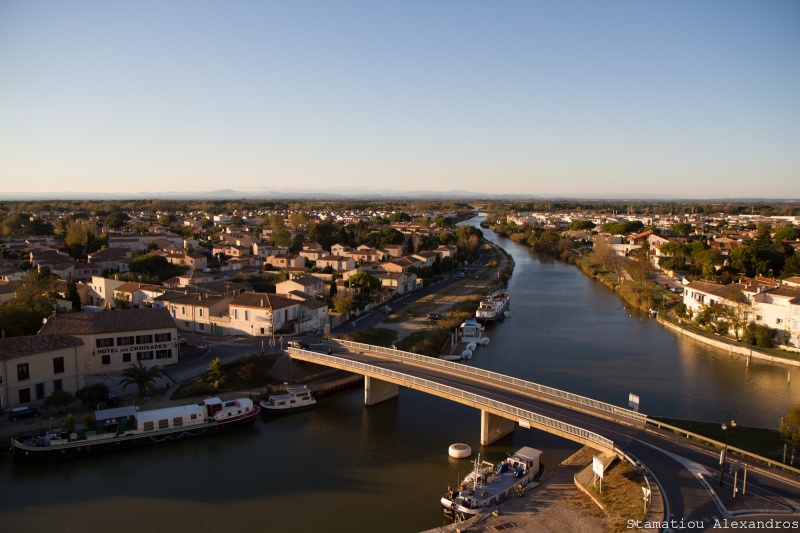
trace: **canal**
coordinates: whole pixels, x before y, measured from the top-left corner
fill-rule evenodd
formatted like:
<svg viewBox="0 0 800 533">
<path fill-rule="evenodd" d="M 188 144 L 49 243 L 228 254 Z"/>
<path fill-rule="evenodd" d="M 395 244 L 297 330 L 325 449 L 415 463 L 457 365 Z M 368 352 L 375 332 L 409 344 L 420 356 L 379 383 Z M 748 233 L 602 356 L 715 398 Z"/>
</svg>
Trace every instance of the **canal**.
<svg viewBox="0 0 800 533">
<path fill-rule="evenodd" d="M 253 426 L 209 437 L 48 465 L 13 465 L 10 454 L 0 454 L 0 529 L 32 531 L 241 531 L 414 532 L 442 524 L 439 496 L 469 470 L 469 463 L 448 458 L 447 447 L 454 442 L 466 442 L 492 461 L 526 444 L 544 450 L 543 462 L 552 467 L 578 448 L 573 443 L 535 430 L 520 429 L 491 446 L 479 447 L 479 411 L 403 388 L 398 399 L 366 409 L 360 388 L 321 398 L 316 409 L 278 418 L 261 417 Z M 786 367 L 733 358 L 667 332 L 649 318 L 625 309 L 619 299 L 602 285 L 581 274 L 575 267 L 538 258 L 526 248 L 484 230 L 485 236 L 507 249 L 517 264 L 509 284 L 512 318 L 486 329 L 492 344 L 477 351 L 470 364 L 626 406 L 629 391 L 638 394 L 645 413 L 716 421 L 723 412 L 736 409 L 741 423 L 774 427 L 789 405 L 800 403 L 798 385 L 788 384 Z"/>
</svg>

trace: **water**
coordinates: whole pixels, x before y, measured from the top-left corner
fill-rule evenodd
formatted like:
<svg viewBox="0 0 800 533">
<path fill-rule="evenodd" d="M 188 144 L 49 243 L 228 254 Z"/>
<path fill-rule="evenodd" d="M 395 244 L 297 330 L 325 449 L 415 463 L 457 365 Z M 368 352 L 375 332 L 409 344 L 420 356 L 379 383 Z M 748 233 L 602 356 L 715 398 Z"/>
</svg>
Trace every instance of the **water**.
<svg viewBox="0 0 800 533">
<path fill-rule="evenodd" d="M 479 447 L 480 413 L 474 409 L 403 388 L 398 399 L 369 408 L 363 406 L 363 391 L 356 388 L 320 399 L 316 409 L 280 417 L 263 416 L 252 426 L 209 437 L 47 465 L 13 465 L 9 454 L 0 454 L 0 522 L 2 530 L 47 531 L 246 531 L 413 532 L 442 524 L 438 498 L 469 469 L 468 462 L 447 457 L 447 447 L 454 442 L 466 442 L 493 461 L 526 444 L 543 449 L 545 465 L 555 465 L 577 448 L 574 443 L 534 430 L 519 429 L 492 446 Z M 517 267 L 509 284 L 513 318 L 488 329 L 491 345 L 479 349 L 471 364 L 626 406 L 628 391 L 640 394 L 643 412 L 680 417 L 718 420 L 724 411 L 736 409 L 741 423 L 773 427 L 789 405 L 800 403 L 798 385 L 786 383 L 786 366 L 752 362 L 748 370 L 742 358 L 732 358 L 660 328 L 654 321 L 625 309 L 614 294 L 568 265 L 536 259 L 525 247 L 484 232 L 514 255 Z"/>
</svg>

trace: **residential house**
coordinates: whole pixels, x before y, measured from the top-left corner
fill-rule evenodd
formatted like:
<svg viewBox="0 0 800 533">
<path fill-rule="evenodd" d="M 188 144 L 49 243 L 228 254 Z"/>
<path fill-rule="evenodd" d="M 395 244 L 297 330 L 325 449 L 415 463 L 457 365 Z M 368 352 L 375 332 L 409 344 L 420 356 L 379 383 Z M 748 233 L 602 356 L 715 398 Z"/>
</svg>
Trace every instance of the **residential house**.
<svg viewBox="0 0 800 533">
<path fill-rule="evenodd" d="M 293 291 L 298 291 L 309 296 L 314 297 L 324 293 L 324 285 L 323 280 L 314 276 L 307 275 L 288 280 L 275 284 L 276 294 L 287 294 Z"/>
<path fill-rule="evenodd" d="M 215 328 L 215 324 L 220 318 L 228 316 L 228 305 L 234 300 L 234 296 L 216 295 L 197 293 L 184 294 L 171 292 L 157 298 L 158 303 L 166 307 L 172 316 L 179 330 L 207 334 L 220 334 L 219 328 Z"/>
<path fill-rule="evenodd" d="M 270 264 L 275 268 L 284 269 L 305 269 L 305 258 L 299 255 L 293 254 L 279 254 L 277 255 L 267 257 L 265 263 Z"/>
<path fill-rule="evenodd" d="M 335 255 L 329 255 L 319 258 L 316 262 L 316 266 L 321 269 L 329 266 L 336 272 L 352 270 L 355 268 L 355 261 L 350 257 Z"/>
<path fill-rule="evenodd" d="M 155 299 L 164 294 L 164 288 L 159 285 L 139 283 L 137 282 L 127 282 L 113 290 L 115 305 L 118 308 L 129 308 L 127 307 L 137 308 L 147 306 L 152 306 Z"/>
<path fill-rule="evenodd" d="M 114 290 L 127 282 L 106 278 L 95 274 L 88 283 L 88 288 L 84 299 L 82 299 L 82 304 L 87 305 L 96 306 L 109 309 L 113 307 Z"/>
<path fill-rule="evenodd" d="M 232 335 L 269 336 L 282 332 L 290 333 L 301 316 L 300 301 L 267 293 L 247 292 L 239 295 L 229 303 L 229 309 L 230 331 Z"/>
<path fill-rule="evenodd" d="M 0 408 L 5 409 L 20 405 L 40 405 L 53 391 L 61 390 L 74 394 L 84 386 L 84 367 L 81 348 L 85 344 L 80 338 L 64 335 L 34 335 L 6 338 L 0 338 Z"/>
<path fill-rule="evenodd" d="M 103 270 L 112 270 L 121 273 L 127 273 L 129 270 L 129 266 L 132 255 L 130 248 L 104 248 L 103 250 L 88 254 L 88 263 L 99 266 Z"/>
</svg>

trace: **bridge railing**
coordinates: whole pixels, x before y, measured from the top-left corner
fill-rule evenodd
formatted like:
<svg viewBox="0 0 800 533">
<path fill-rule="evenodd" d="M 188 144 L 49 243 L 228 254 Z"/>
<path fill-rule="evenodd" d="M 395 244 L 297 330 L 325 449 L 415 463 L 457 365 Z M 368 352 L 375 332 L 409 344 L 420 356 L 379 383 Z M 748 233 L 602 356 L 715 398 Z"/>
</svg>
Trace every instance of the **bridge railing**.
<svg viewBox="0 0 800 533">
<path fill-rule="evenodd" d="M 339 339 L 330 340 L 350 349 L 365 352 L 370 352 L 432 366 L 439 367 L 485 378 L 515 386 L 538 394 L 552 397 L 564 401 L 575 403 L 579 405 L 613 415 L 619 419 L 623 419 L 644 425 L 647 420 L 647 415 L 638 412 L 551 387 L 486 370 L 449 361 L 399 350 Z"/>
<path fill-rule="evenodd" d="M 469 401 L 476 405 L 491 408 L 519 419 L 533 422 L 545 427 L 554 429 L 577 437 L 611 451 L 615 450 L 613 441 L 593 432 L 523 409 L 479 395 L 432 381 L 373 365 L 331 355 L 295 348 L 288 348 L 288 352 L 300 355 L 309 358 L 332 363 L 338 366 L 389 378 L 406 386 L 412 386 L 442 393 L 449 396 Z"/>
</svg>

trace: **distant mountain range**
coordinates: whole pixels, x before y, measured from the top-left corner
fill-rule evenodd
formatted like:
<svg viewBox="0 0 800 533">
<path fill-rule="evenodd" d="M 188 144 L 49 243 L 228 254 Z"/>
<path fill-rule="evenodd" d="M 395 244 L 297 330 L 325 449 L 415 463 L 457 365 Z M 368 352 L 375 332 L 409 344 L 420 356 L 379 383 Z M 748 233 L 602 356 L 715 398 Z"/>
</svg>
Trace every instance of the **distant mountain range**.
<svg viewBox="0 0 800 533">
<path fill-rule="evenodd" d="M 553 194 L 549 195 L 492 193 L 481 193 L 462 190 L 436 191 L 403 191 L 388 189 L 367 189 L 354 187 L 333 189 L 328 191 L 300 190 L 284 190 L 278 191 L 259 189 L 242 190 L 224 189 L 205 191 L 177 191 L 116 193 L 63 191 L 59 192 L 18 192 L 14 193 L 0 192 L 0 201 L 37 200 L 103 200 L 180 199 L 184 200 L 283 199 L 345 200 L 350 199 L 412 199 L 416 200 L 431 199 L 539 200 L 575 199 L 592 200 L 645 200 L 668 201 L 689 200 L 746 202 L 751 201 L 795 202 L 799 199 L 739 198 L 690 198 L 659 194 L 622 195 L 609 193 L 601 194 Z"/>
</svg>

